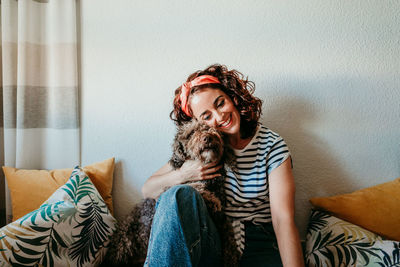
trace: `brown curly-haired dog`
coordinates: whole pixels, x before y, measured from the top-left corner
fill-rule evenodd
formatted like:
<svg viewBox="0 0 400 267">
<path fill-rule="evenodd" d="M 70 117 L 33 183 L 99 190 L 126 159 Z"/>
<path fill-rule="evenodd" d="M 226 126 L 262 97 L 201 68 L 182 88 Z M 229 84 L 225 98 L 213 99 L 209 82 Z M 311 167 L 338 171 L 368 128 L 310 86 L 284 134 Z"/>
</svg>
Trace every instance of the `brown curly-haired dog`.
<svg viewBox="0 0 400 267">
<path fill-rule="evenodd" d="M 146 256 L 152 221 L 155 210 L 155 200 L 148 198 L 135 206 L 129 215 L 117 224 L 117 229 L 112 238 L 106 260 L 103 265 L 111 266 L 142 266 Z M 179 126 L 173 145 L 173 155 L 169 162 L 174 169 L 180 168 L 186 160 L 199 160 L 204 163 L 218 162 L 232 165 L 234 161 L 232 150 L 224 144 L 223 136 L 216 130 L 196 121 Z M 187 183 L 200 192 L 206 204 L 210 214 L 220 234 L 223 254 L 223 265 L 228 266 L 238 266 L 240 257 L 234 237 L 232 225 L 225 215 L 223 209 L 226 199 L 224 191 L 224 175 L 218 178 Z"/>
</svg>

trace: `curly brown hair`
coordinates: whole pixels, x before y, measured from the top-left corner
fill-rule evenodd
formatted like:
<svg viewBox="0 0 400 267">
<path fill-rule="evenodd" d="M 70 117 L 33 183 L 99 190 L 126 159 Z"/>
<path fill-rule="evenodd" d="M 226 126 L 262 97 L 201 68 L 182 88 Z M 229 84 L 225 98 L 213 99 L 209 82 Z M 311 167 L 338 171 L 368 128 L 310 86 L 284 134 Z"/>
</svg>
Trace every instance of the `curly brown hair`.
<svg viewBox="0 0 400 267">
<path fill-rule="evenodd" d="M 255 88 L 254 82 L 248 80 L 243 74 L 236 70 L 229 70 L 225 65 L 217 64 L 213 64 L 205 69 L 197 71 L 189 75 L 186 82 L 189 82 L 202 75 L 210 75 L 218 78 L 221 84 L 205 84 L 198 86 L 193 86 L 190 91 L 189 96 L 206 87 L 211 88 L 220 89 L 230 97 L 238 111 L 240 115 L 241 125 L 240 129 L 242 138 L 247 138 L 254 135 L 258 124 L 258 121 L 262 113 L 262 101 L 253 95 Z M 190 121 L 193 118 L 188 116 L 182 111 L 180 97 L 182 87 L 180 86 L 175 91 L 175 95 L 173 103 L 173 109 L 170 114 L 170 118 L 179 126 Z"/>
</svg>

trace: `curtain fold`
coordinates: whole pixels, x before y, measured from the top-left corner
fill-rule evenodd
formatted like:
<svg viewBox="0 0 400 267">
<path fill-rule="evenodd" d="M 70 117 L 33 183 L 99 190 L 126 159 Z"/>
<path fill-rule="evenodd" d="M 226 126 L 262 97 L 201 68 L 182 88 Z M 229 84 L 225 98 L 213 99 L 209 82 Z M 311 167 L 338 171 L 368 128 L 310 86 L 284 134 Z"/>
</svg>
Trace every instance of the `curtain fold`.
<svg viewBox="0 0 400 267">
<path fill-rule="evenodd" d="M 0 5 L 1 9 L 1 90 L 2 102 L 0 112 L 2 130 L 0 136 L 0 158 L 2 165 L 28 169 L 40 169 L 71 168 L 80 162 L 78 87 L 77 26 L 76 0 L 50 0 L 46 1 L 22 0 L 2 0 Z M 3 185 L 6 197 L 0 201 L 0 205 L 6 207 L 6 222 L 10 222 L 11 214 L 11 204 L 7 186 Z"/>
</svg>

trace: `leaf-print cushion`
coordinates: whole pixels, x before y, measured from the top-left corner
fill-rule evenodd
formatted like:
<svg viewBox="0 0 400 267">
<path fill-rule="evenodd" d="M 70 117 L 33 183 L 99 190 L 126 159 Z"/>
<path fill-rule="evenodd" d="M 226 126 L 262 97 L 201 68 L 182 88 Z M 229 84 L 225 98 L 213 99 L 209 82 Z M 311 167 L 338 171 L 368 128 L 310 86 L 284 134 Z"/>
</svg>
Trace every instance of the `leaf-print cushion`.
<svg viewBox="0 0 400 267">
<path fill-rule="evenodd" d="M 322 266 L 326 267 L 353 266 L 400 266 L 400 242 L 384 239 L 380 236 L 361 227 L 340 219 L 325 212 L 317 210 L 312 210 L 307 231 L 305 255 L 307 266 L 313 267 Z"/>
<path fill-rule="evenodd" d="M 115 221 L 104 201 L 86 173 L 77 166 L 73 171 L 67 183 L 62 186 L 36 210 L 9 224 L 0 229 L 0 266 L 98 266 L 104 258 L 111 235 L 115 229 Z"/>
</svg>

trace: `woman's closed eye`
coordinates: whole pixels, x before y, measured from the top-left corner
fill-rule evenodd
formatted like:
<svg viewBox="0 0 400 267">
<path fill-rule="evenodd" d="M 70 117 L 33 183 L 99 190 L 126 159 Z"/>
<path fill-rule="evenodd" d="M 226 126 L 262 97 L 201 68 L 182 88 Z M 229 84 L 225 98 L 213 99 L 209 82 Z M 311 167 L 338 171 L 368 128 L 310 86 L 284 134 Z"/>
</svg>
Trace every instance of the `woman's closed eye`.
<svg viewBox="0 0 400 267">
<path fill-rule="evenodd" d="M 217 107 L 219 108 L 224 106 L 225 102 L 225 101 L 223 98 L 222 100 L 218 102 Z"/>
</svg>

